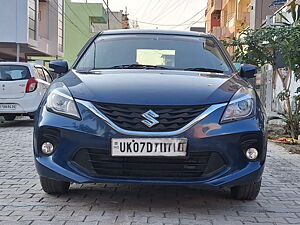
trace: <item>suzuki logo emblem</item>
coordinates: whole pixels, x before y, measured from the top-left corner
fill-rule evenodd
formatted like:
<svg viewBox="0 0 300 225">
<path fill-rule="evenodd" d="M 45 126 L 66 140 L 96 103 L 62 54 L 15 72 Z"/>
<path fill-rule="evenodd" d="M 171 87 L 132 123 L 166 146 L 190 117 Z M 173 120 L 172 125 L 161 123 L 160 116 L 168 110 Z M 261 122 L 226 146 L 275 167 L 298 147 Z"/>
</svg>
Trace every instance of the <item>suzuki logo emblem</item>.
<svg viewBox="0 0 300 225">
<path fill-rule="evenodd" d="M 141 122 L 150 128 L 159 123 L 159 121 L 154 118 L 158 118 L 159 116 L 158 114 L 151 110 L 148 111 L 142 114 L 142 118 L 143 117 L 147 120 L 142 120 Z"/>
</svg>

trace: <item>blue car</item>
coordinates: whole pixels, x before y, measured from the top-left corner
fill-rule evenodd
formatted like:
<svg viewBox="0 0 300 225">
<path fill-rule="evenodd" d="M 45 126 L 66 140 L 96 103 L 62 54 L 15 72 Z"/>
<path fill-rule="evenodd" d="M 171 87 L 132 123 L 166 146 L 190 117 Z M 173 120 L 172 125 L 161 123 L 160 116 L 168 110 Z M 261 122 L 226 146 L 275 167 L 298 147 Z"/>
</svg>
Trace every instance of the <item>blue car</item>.
<svg viewBox="0 0 300 225">
<path fill-rule="evenodd" d="M 237 199 L 252 200 L 259 194 L 266 157 L 267 142 L 266 135 L 266 120 L 264 110 L 256 93 L 247 79 L 255 77 L 256 67 L 249 65 L 240 65 L 239 71 L 235 68 L 226 51 L 215 37 L 211 35 L 193 32 L 150 30 L 118 30 L 102 32 L 90 39 L 81 51 L 74 65 L 69 70 L 67 61 L 52 61 L 49 66 L 61 76 L 52 83 L 43 100 L 37 113 L 34 132 L 34 157 L 42 188 L 46 193 L 53 194 L 64 193 L 68 191 L 71 183 L 132 183 L 188 185 L 218 187 L 230 187 L 232 196 Z"/>
</svg>

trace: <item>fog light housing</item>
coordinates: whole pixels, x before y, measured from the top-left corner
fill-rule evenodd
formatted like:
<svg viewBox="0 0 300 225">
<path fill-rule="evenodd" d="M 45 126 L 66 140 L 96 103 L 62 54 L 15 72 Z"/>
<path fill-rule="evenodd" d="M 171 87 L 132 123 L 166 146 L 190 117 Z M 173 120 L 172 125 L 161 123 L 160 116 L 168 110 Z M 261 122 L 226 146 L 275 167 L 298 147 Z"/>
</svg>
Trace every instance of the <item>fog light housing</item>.
<svg viewBox="0 0 300 225">
<path fill-rule="evenodd" d="M 41 151 L 46 155 L 51 155 L 54 151 L 54 146 L 53 144 L 49 142 L 44 142 L 46 143 L 43 143 L 41 147 Z"/>
<path fill-rule="evenodd" d="M 257 159 L 258 155 L 258 150 L 254 148 L 251 148 L 247 149 L 246 153 L 246 157 L 250 160 L 253 160 Z"/>
</svg>

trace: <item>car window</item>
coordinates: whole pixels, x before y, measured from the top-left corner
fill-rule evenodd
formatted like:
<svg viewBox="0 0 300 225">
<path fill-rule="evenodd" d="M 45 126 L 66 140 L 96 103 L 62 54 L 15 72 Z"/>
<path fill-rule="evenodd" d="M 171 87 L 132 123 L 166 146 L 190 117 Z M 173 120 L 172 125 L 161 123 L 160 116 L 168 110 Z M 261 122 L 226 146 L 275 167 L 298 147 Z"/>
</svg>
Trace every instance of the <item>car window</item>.
<svg viewBox="0 0 300 225">
<path fill-rule="evenodd" d="M 52 82 L 52 79 L 48 71 L 44 69 L 43 70 L 44 74 L 47 82 L 50 83 Z"/>
<path fill-rule="evenodd" d="M 37 74 L 39 78 L 45 81 L 46 81 L 45 75 L 44 74 L 42 68 L 36 68 Z"/>
<path fill-rule="evenodd" d="M 94 59 L 95 61 L 95 44 L 92 44 L 88 50 L 85 53 L 78 64 L 77 65 L 77 70 L 89 70 L 94 68 L 95 66 Z"/>
<path fill-rule="evenodd" d="M 0 79 L 1 81 L 8 80 L 6 81 L 13 80 L 21 80 L 28 79 L 31 77 L 29 69 L 25 66 L 7 65 L 0 65 Z"/>
<path fill-rule="evenodd" d="M 184 36 L 174 35 L 140 34 L 136 35 L 130 34 L 124 35 L 103 35 L 97 38 L 95 41 L 84 54 L 75 67 L 77 70 L 100 69 L 107 69 L 123 65 L 140 65 L 163 66 L 164 68 L 184 70 L 192 68 L 204 68 L 221 71 L 225 73 L 231 73 L 232 71 L 228 61 L 225 57 L 216 41 L 210 37 Z"/>
</svg>

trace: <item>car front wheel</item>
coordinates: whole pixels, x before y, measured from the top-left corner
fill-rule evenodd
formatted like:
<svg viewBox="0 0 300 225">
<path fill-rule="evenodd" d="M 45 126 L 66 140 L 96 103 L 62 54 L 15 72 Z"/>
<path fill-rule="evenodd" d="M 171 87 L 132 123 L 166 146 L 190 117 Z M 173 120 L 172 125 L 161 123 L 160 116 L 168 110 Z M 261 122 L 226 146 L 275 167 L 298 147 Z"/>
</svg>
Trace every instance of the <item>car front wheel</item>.
<svg viewBox="0 0 300 225">
<path fill-rule="evenodd" d="M 258 195 L 260 191 L 261 183 L 261 179 L 260 181 L 251 183 L 251 184 L 236 186 L 231 188 L 231 191 L 232 197 L 238 200 L 255 200 Z"/>
<path fill-rule="evenodd" d="M 70 186 L 70 182 L 60 181 L 55 180 L 43 177 L 40 177 L 40 181 L 42 188 L 46 193 L 51 194 L 63 194 L 68 192 Z"/>
<path fill-rule="evenodd" d="M 16 115 L 12 114 L 8 115 L 5 115 L 3 116 L 6 121 L 13 121 L 16 117 Z"/>
</svg>

